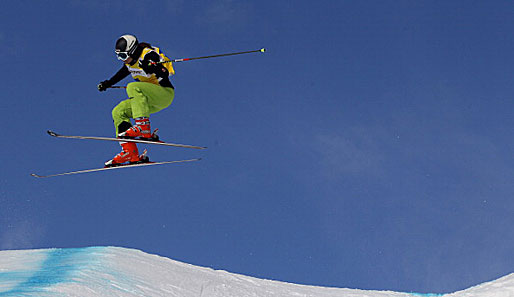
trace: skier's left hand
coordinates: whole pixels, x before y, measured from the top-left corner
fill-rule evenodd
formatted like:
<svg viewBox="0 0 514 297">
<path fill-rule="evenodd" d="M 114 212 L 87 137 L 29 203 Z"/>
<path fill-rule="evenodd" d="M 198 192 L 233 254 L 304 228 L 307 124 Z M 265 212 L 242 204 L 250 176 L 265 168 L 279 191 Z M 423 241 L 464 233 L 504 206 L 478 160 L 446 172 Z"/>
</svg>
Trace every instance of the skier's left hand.
<svg viewBox="0 0 514 297">
<path fill-rule="evenodd" d="M 156 73 L 157 71 L 160 67 L 161 66 L 157 64 L 156 65 L 154 61 L 147 59 L 145 59 L 141 61 L 140 60 L 139 65 L 147 74 Z"/>
<path fill-rule="evenodd" d="M 139 62 L 139 66 L 148 74 L 154 74 L 158 77 L 167 77 L 169 74 L 166 68 L 160 63 L 159 64 L 160 59 L 159 55 L 155 52 L 150 52 L 145 56 L 143 60 Z"/>
</svg>

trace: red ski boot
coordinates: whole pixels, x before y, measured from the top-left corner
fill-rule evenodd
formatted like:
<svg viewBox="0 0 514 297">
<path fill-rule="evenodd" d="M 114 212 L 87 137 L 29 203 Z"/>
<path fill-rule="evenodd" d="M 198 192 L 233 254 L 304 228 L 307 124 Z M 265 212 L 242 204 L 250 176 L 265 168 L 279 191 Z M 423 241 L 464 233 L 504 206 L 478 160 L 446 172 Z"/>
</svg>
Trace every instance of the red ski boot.
<svg viewBox="0 0 514 297">
<path fill-rule="evenodd" d="M 136 163 L 141 161 L 136 143 L 130 142 L 119 142 L 122 147 L 122 151 L 118 154 L 112 159 L 106 162 L 105 163 L 105 167 L 107 167 L 118 166 L 128 162 L 131 163 Z"/>
<path fill-rule="evenodd" d="M 152 139 L 153 134 L 152 134 L 150 126 L 150 122 L 148 117 L 141 117 L 135 119 L 135 125 L 130 128 L 124 132 L 121 133 L 117 136 L 122 137 L 127 137 L 134 138 L 138 137 L 144 139 L 148 139 L 148 140 Z"/>
</svg>

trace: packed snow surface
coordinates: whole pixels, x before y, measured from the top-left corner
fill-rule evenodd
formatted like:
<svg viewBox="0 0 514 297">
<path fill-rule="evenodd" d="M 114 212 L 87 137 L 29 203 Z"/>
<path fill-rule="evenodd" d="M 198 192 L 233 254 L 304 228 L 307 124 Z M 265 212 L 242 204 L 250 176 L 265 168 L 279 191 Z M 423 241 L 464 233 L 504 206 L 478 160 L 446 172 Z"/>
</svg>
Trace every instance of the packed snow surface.
<svg viewBox="0 0 514 297">
<path fill-rule="evenodd" d="M 383 291 L 372 291 L 338 288 L 329 288 L 299 285 L 250 277 L 213 269 L 194 266 L 131 249 L 112 247 L 92 247 L 77 249 L 57 249 L 0 251 L 0 297 L 13 296 L 139 296 L 222 297 L 290 296 L 295 297 L 363 297 L 442 296 L 434 294 L 420 294 Z M 479 285 L 466 290 L 444 295 L 450 297 L 507 297 L 514 296 L 514 273 L 497 280 Z"/>
</svg>

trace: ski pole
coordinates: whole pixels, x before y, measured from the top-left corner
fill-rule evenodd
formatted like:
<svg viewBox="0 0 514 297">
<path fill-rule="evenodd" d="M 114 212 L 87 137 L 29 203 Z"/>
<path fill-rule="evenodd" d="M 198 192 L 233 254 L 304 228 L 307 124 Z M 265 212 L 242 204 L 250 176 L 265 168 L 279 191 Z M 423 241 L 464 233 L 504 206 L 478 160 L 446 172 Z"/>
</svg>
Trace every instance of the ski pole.
<svg viewBox="0 0 514 297">
<path fill-rule="evenodd" d="M 262 49 L 248 51 L 229 53 L 221 54 L 206 56 L 197 57 L 187 58 L 174 59 L 169 61 L 155 62 L 151 62 L 150 65 L 160 64 L 172 62 L 181 62 L 194 60 L 212 58 L 236 55 L 253 53 L 261 52 L 263 53 L 267 50 L 264 48 L 260 48 Z"/>
<path fill-rule="evenodd" d="M 267 50 L 264 48 L 260 48 L 262 49 L 248 51 L 229 53 L 221 54 L 206 56 L 197 57 L 187 58 L 174 59 L 169 61 L 156 62 L 152 62 L 148 65 L 153 65 L 166 63 L 173 62 L 181 62 L 194 60 L 212 58 L 236 55 L 253 53 L 261 52 L 263 53 Z M 112 86 L 109 88 L 115 88 L 122 89 L 122 88 L 126 89 L 128 87 L 122 86 Z"/>
</svg>

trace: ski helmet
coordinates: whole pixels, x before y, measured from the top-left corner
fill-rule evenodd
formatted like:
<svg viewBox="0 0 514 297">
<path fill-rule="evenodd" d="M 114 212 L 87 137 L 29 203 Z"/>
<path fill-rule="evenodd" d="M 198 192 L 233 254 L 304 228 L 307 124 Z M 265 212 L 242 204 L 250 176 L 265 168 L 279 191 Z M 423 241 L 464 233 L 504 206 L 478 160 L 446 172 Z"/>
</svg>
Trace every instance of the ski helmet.
<svg viewBox="0 0 514 297">
<path fill-rule="evenodd" d="M 136 49 L 138 44 L 138 42 L 137 38 L 133 35 L 131 35 L 127 34 L 120 37 L 116 42 L 115 48 L 115 52 L 119 60 L 120 60 L 124 61 L 128 59 L 130 55 L 132 55 Z"/>
</svg>

